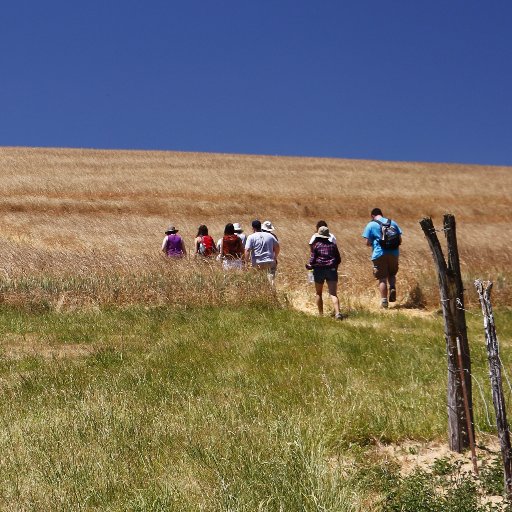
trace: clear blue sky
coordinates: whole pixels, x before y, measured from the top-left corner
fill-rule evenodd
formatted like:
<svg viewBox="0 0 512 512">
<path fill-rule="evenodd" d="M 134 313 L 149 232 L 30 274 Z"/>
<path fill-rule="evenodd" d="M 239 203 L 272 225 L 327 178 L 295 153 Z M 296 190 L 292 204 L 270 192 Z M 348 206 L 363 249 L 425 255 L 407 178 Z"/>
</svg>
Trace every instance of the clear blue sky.
<svg viewBox="0 0 512 512">
<path fill-rule="evenodd" d="M 123 0 L 53 1 L 19 0 L 3 3 L 0 24 L 0 145 L 145 149 L 317 156 L 394 160 L 512 165 L 512 0 L 475 1 L 469 0 L 352 0 L 225 0 Z"/>
</svg>

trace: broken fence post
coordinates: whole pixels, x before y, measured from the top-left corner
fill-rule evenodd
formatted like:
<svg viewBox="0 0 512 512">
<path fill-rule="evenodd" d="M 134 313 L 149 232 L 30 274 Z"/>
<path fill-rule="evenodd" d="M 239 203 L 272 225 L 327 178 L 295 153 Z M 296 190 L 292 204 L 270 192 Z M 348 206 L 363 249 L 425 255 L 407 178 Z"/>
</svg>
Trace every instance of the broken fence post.
<svg viewBox="0 0 512 512">
<path fill-rule="evenodd" d="M 505 491 L 508 499 L 512 499 L 512 453 L 509 429 L 506 414 L 506 406 L 502 387 L 501 368 L 501 363 L 499 355 L 499 347 L 490 297 L 492 288 L 492 282 L 488 282 L 484 284 L 481 280 L 476 280 L 474 284 L 478 293 L 484 319 L 484 325 L 489 366 L 489 373 L 492 391 L 492 396 L 496 417 L 496 421 L 501 450 L 503 459 Z"/>
</svg>

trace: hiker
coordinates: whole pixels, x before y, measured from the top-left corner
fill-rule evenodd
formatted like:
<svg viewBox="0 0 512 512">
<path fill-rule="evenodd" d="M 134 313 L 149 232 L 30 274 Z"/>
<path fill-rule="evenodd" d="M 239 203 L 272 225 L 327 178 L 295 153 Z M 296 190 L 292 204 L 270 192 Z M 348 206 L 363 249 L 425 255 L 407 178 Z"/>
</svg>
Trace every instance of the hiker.
<svg viewBox="0 0 512 512">
<path fill-rule="evenodd" d="M 165 232 L 165 237 L 162 244 L 162 251 L 167 257 L 174 258 L 181 258 L 186 256 L 186 250 L 184 242 L 181 236 L 177 234 L 178 230 L 172 225 L 167 228 Z"/>
<path fill-rule="evenodd" d="M 278 239 L 274 232 L 276 230 L 275 229 L 271 222 L 271 221 L 266 220 L 268 221 L 263 222 L 261 228 L 262 232 L 266 232 L 270 233 L 278 242 Z"/>
<path fill-rule="evenodd" d="M 207 258 L 213 257 L 217 251 L 214 240 L 208 233 L 208 229 L 206 225 L 200 225 L 194 242 L 195 244 L 195 256 L 201 256 Z"/>
<path fill-rule="evenodd" d="M 323 226 L 328 228 L 328 226 L 325 220 L 319 220 L 316 225 L 316 231 L 312 236 L 309 243 L 310 247 L 313 244 L 316 238 L 319 228 Z M 329 237 L 330 235 L 329 241 L 335 244 L 337 243 L 336 238 L 329 230 Z"/>
<path fill-rule="evenodd" d="M 227 270 L 230 269 L 242 269 L 242 260 L 244 253 L 244 248 L 241 240 L 235 233 L 234 225 L 232 223 L 228 223 L 225 227 L 224 231 L 224 235 L 221 240 L 220 249 L 221 258 L 223 263 L 223 268 Z"/>
<path fill-rule="evenodd" d="M 324 282 L 327 282 L 328 291 L 334 308 L 335 319 L 342 320 L 343 316 L 340 312 L 339 301 L 337 294 L 338 274 L 337 269 L 342 260 L 337 245 L 330 240 L 330 233 L 327 226 L 320 226 L 310 247 L 311 252 L 309 262 L 305 265 L 308 270 L 313 270 L 313 276 L 315 285 L 316 299 L 319 315 L 323 316 L 323 300 L 322 295 Z"/>
<path fill-rule="evenodd" d="M 279 242 L 278 238 L 274 231 L 275 231 L 275 228 L 270 221 L 267 220 L 262 223 L 262 227 L 261 228 L 262 232 L 266 232 L 271 234 L 276 240 L 278 242 Z M 278 261 L 276 256 L 273 266 L 272 271 L 274 276 L 274 278 L 277 270 Z"/>
<path fill-rule="evenodd" d="M 371 212 L 371 216 L 372 220 L 366 226 L 362 235 L 366 242 L 366 245 L 372 248 L 372 253 L 371 258 L 373 265 L 373 273 L 379 284 L 379 289 L 381 297 L 381 308 L 388 308 L 388 302 L 396 302 L 396 277 L 399 267 L 399 246 L 402 240 L 402 231 L 395 221 L 384 217 L 380 208 L 374 208 Z M 389 286 L 389 299 L 388 296 L 388 284 Z"/>
<path fill-rule="evenodd" d="M 245 244 L 247 237 L 243 232 L 243 230 L 240 224 L 241 223 L 235 223 L 233 224 L 235 233 L 242 241 L 242 243 L 245 247 Z"/>
<path fill-rule="evenodd" d="M 274 285 L 275 275 L 275 262 L 280 250 L 279 242 L 272 234 L 262 231 L 262 226 L 260 220 L 253 220 L 252 225 L 253 233 L 247 237 L 245 248 L 245 258 L 247 262 L 251 261 L 253 268 L 266 271 L 268 279 L 271 285 Z"/>
</svg>

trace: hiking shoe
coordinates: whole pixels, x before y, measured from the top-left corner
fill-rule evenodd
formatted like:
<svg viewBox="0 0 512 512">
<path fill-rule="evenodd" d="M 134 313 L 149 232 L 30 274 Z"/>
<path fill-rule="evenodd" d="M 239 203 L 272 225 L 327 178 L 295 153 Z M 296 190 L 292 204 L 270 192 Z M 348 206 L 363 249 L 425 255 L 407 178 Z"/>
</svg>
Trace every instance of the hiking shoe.
<svg viewBox="0 0 512 512">
<path fill-rule="evenodd" d="M 335 319 L 338 320 L 343 320 L 344 317 L 343 316 L 341 313 L 339 313 L 335 315 Z"/>
<path fill-rule="evenodd" d="M 396 300 L 396 290 L 395 288 L 391 288 L 389 294 L 389 302 L 395 302 Z"/>
<path fill-rule="evenodd" d="M 381 308 L 386 309 L 388 308 L 388 300 L 386 299 L 382 299 L 381 304 Z"/>
</svg>

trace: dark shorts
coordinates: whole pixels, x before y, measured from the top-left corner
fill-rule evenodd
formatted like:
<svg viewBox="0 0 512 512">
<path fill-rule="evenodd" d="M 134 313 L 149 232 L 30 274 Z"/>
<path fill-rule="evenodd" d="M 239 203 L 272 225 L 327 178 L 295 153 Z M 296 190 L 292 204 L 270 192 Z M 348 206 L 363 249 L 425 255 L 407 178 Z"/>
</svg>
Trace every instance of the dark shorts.
<svg viewBox="0 0 512 512">
<path fill-rule="evenodd" d="M 313 269 L 314 282 L 317 283 L 322 284 L 326 281 L 331 282 L 338 282 L 338 274 L 336 268 L 318 267 Z"/>
<path fill-rule="evenodd" d="M 373 271 L 375 278 L 379 280 L 384 279 L 395 276 L 399 269 L 399 260 L 398 256 L 393 255 L 389 254 L 385 254 L 380 257 L 372 261 L 373 265 Z"/>
</svg>

